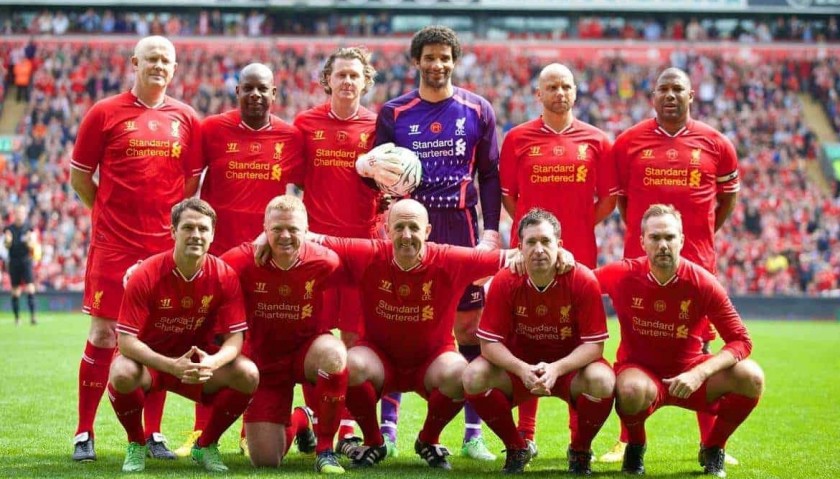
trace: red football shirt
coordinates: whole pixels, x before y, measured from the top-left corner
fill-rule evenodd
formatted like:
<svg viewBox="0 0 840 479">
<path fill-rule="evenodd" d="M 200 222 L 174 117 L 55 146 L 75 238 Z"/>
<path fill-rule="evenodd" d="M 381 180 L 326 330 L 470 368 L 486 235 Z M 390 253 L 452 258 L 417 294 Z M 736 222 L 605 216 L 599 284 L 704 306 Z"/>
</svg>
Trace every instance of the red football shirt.
<svg viewBox="0 0 840 479">
<path fill-rule="evenodd" d="M 131 252 L 156 253 L 172 247 L 170 232 L 170 208 L 184 198 L 185 177 L 198 176 L 201 172 L 201 139 L 198 118 L 191 107 L 167 96 L 158 108 L 150 108 L 141 103 L 130 91 L 96 102 L 81 122 L 73 152 L 72 167 L 90 173 L 99 169 L 99 185 L 92 213 L 92 245 L 107 249 Z"/>
<path fill-rule="evenodd" d="M 298 261 L 287 271 L 270 261 L 264 266 L 256 265 L 254 259 L 254 246 L 248 242 L 225 253 L 222 257 L 238 274 L 244 295 L 248 328 L 244 350 L 254 361 L 262 372 L 270 371 L 285 362 L 288 357 L 310 338 L 318 334 L 329 332 L 328 324 L 318 324 L 316 311 L 329 277 L 339 268 L 339 261 L 336 253 L 320 245 L 309 243 L 302 243 Z"/>
<path fill-rule="evenodd" d="M 491 284 L 477 334 L 479 338 L 489 341 L 501 342 L 518 358 L 530 364 L 556 361 L 567 356 L 582 343 L 602 343 L 609 337 L 599 284 L 591 270 L 582 264 L 578 265 L 567 274 L 559 275 L 543 290 L 538 289 L 526 275 L 517 275 L 506 269 L 497 273 Z"/>
<path fill-rule="evenodd" d="M 265 207 L 273 197 L 285 194 L 287 183 L 301 183 L 303 138 L 298 129 L 274 116 L 264 128 L 254 130 L 242 122 L 240 110 L 234 110 L 206 118 L 202 123 L 202 137 L 204 161 L 207 169 L 202 186 L 200 197 L 210 203 L 217 214 L 217 225 L 210 253 L 220 255 L 243 242 L 252 240 L 263 231 Z"/>
<path fill-rule="evenodd" d="M 702 355 L 702 336 L 706 330 L 706 315 L 725 342 L 725 347 L 739 360 L 748 357 L 752 348 L 752 342 L 740 317 L 722 287 L 713 275 L 698 265 L 682 257 L 674 277 L 664 285 L 659 284 L 650 271 L 648 258 L 642 257 L 613 263 L 595 271 L 603 292 L 611 297 L 621 327 L 621 340 L 617 355 L 617 362 L 638 364 L 647 368 L 662 377 L 672 377 L 686 370 Z"/>
<path fill-rule="evenodd" d="M 303 200 L 307 210 L 310 230 L 317 233 L 343 237 L 372 238 L 377 236 L 376 214 L 379 192 L 366 185 L 355 170 L 355 162 L 358 156 L 371 148 L 374 140 L 376 115 L 362 106 L 352 118 L 340 119 L 332 112 L 329 102 L 303 112 L 296 117 L 294 124 L 303 132 L 305 173 L 303 184 L 304 188 Z"/>
<path fill-rule="evenodd" d="M 227 264 L 214 256 L 208 255 L 198 273 L 192 278 L 187 279 L 177 270 L 173 257 L 173 251 L 169 250 L 146 259 L 130 278 L 123 298 L 116 327 L 117 332 L 135 336 L 157 353 L 170 357 L 180 357 L 194 345 L 203 349 L 212 344 L 214 335 L 241 332 L 247 330 L 243 299 L 237 275 Z"/>
<path fill-rule="evenodd" d="M 361 240 L 327 237 L 323 244 L 337 252 L 350 276 L 360 287 L 364 320 L 364 331 L 360 340 L 378 347 L 392 361 L 401 367 L 417 367 L 427 362 L 436 351 L 455 343 L 453 332 L 455 314 L 462 290 L 473 281 L 496 273 L 502 265 L 502 254 L 498 251 L 481 251 L 469 248 L 426 243 L 426 251 L 420 263 L 408 271 L 403 270 L 395 263 L 392 243 L 384 240 Z"/>
<path fill-rule="evenodd" d="M 634 258 L 645 254 L 640 243 L 642 215 L 652 203 L 671 204 L 682 213 L 683 230 L 686 240 L 682 255 L 711 271 L 715 272 L 714 230 L 716 199 L 717 193 L 733 193 L 740 190 L 735 147 L 727 138 L 706 124 L 690 119 L 685 127 L 676 134 L 671 135 L 661 129 L 654 118 L 641 122 L 621 134 L 612 147 L 621 195 L 627 197 L 625 246 L 624 257 Z"/>
<path fill-rule="evenodd" d="M 556 132 L 546 125 L 541 117 L 513 128 L 505 137 L 500 155 L 500 178 L 503 195 L 517 199 L 511 235 L 511 248 L 519 244 L 517 228 L 520 220 L 531 208 L 540 207 L 554 214 L 561 223 L 563 246 L 574 254 L 575 258 L 589 267 L 595 267 L 597 259 L 597 249 L 594 232 L 594 200 L 618 194 L 614 163 L 609 156 L 610 144 L 606 133 L 584 122 L 576 120 L 567 128 L 560 132 Z"/>
</svg>

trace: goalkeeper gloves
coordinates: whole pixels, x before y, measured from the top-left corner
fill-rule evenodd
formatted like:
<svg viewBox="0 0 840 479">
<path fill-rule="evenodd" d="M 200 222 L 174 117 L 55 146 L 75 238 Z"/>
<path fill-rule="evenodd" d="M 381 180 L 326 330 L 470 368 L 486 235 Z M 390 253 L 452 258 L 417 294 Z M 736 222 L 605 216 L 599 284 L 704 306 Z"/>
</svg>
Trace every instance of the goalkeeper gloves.
<svg viewBox="0 0 840 479">
<path fill-rule="evenodd" d="M 362 177 L 371 178 L 377 183 L 382 185 L 389 186 L 396 184 L 404 173 L 401 160 L 398 155 L 391 153 L 394 147 L 394 143 L 385 143 L 360 156 L 357 160 L 355 165 L 357 173 Z"/>
</svg>

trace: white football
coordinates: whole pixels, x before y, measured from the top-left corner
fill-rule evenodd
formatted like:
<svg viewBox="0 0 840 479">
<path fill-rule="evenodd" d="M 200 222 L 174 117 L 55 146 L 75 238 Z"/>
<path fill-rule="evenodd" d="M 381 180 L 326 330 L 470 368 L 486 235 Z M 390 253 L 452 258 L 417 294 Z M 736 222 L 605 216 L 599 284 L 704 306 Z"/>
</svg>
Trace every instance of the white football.
<svg viewBox="0 0 840 479">
<path fill-rule="evenodd" d="M 422 165 L 417 155 L 411 149 L 395 146 L 387 152 L 392 155 L 395 154 L 399 157 L 401 165 L 403 171 L 395 183 L 388 185 L 377 182 L 377 186 L 383 193 L 397 197 L 402 197 L 411 193 L 420 185 L 422 177 Z"/>
</svg>

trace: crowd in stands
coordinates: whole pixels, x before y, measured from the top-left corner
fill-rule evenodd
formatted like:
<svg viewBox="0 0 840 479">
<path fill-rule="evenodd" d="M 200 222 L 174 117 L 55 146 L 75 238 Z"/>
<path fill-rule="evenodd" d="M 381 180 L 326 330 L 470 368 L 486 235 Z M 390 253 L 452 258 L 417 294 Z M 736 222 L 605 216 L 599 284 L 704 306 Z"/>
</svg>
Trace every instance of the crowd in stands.
<svg viewBox="0 0 840 479">
<path fill-rule="evenodd" d="M 711 124 L 733 140 L 739 152 L 742 189 L 734 215 L 716 236 L 719 255 L 718 276 L 730 292 L 741 294 L 840 294 L 840 201 L 812 181 L 807 172 L 819 147 L 805 122 L 797 93 L 812 91 L 817 83 L 836 96 L 840 75 L 835 60 L 791 60 L 750 64 L 691 54 L 677 54 L 669 62 L 690 72 L 696 94 L 693 116 Z M 37 282 L 42 289 L 81 290 L 90 231 L 90 213 L 75 199 L 68 182 L 70 157 L 80 119 L 96 100 L 128 89 L 133 76 L 127 61 L 132 45 L 69 43 L 34 46 L 34 71 L 26 115 L 18 129 L 26 138 L 24 147 L 0 167 L 0 209 L 0 217 L 7 221 L 11 206 L 22 200 L 34 206 L 33 220 L 42 237 L 43 255 L 38 267 Z M 237 72 L 246 62 L 263 61 L 274 69 L 278 91 L 275 113 L 289 121 L 301 111 L 327 99 L 316 77 L 327 52 L 313 48 L 302 54 L 272 46 L 241 52 L 212 53 L 199 45 L 178 51 L 179 69 L 168 93 L 193 105 L 202 117 L 236 108 L 234 93 Z M 578 84 L 577 117 L 603 129 L 613 138 L 624 129 L 652 114 L 648 93 L 663 65 L 639 65 L 609 58 L 571 64 Z M 494 104 L 500 137 L 513 126 L 540 114 L 540 106 L 533 95 L 533 80 L 543 63 L 533 57 L 494 54 L 471 46 L 456 69 L 455 84 L 478 92 Z M 376 86 L 363 102 L 375 110 L 386 100 L 415 87 L 415 73 L 401 50 L 375 52 L 374 63 L 379 72 Z M 624 229 L 617 213 L 597 227 L 602 263 L 622 257 Z M 0 43 L 6 64 L 13 53 Z M 838 114 L 836 110 L 828 112 L 836 123 Z"/>
<path fill-rule="evenodd" d="M 0 29 L 3 34 L 59 35 L 72 34 L 135 34 L 141 36 L 159 34 L 171 37 L 221 35 L 248 37 L 271 35 L 342 36 L 367 37 L 388 35 L 396 31 L 394 17 L 401 16 L 387 11 L 318 13 L 297 11 L 219 10 L 196 10 L 148 13 L 105 8 L 25 10 L 20 8 L 0 13 Z M 574 39 L 626 39 L 656 41 L 662 40 L 763 42 L 782 41 L 807 42 L 840 42 L 840 26 L 835 16 L 799 17 L 795 15 L 766 16 L 758 19 L 721 18 L 717 16 L 677 16 L 660 14 L 646 17 L 626 17 L 582 15 L 568 15 L 560 17 L 553 28 L 538 27 L 523 30 L 498 25 L 510 38 Z"/>
</svg>

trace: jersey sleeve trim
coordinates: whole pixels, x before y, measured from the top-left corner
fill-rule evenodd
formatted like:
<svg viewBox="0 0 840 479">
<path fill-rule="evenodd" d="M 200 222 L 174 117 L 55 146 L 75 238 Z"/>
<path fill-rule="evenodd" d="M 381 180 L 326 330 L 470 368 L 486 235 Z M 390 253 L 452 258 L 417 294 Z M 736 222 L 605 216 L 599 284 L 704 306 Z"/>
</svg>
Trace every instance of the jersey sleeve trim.
<svg viewBox="0 0 840 479">
<path fill-rule="evenodd" d="M 72 160 L 71 161 L 71 167 L 84 172 L 87 173 L 93 173 L 94 169 L 89 166 L 82 163 L 74 159 Z"/>
<path fill-rule="evenodd" d="M 490 332 L 479 328 L 476 332 L 477 337 L 486 341 L 493 342 L 501 342 L 503 339 L 503 337 L 499 335 Z"/>
<path fill-rule="evenodd" d="M 229 333 L 234 333 L 243 332 L 247 330 L 248 329 L 247 324 L 245 321 L 233 324 L 228 327 Z"/>
<path fill-rule="evenodd" d="M 127 334 L 135 337 L 139 335 L 139 329 L 126 325 L 127 324 L 118 323 L 116 326 L 116 330 L 118 333 Z"/>
<path fill-rule="evenodd" d="M 609 337 L 608 331 L 594 335 L 586 336 L 581 336 L 580 340 L 584 343 L 601 343 L 606 341 Z"/>
</svg>

